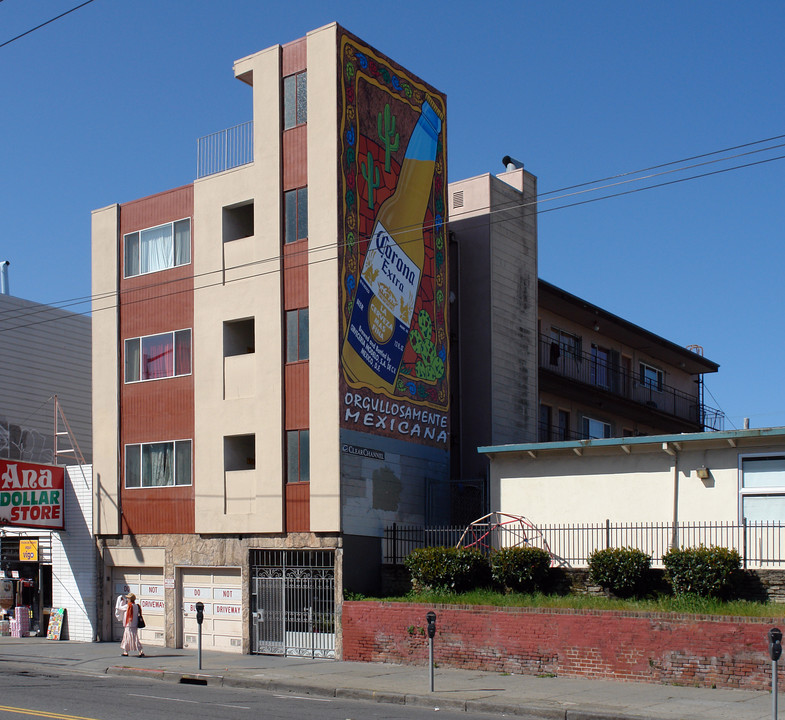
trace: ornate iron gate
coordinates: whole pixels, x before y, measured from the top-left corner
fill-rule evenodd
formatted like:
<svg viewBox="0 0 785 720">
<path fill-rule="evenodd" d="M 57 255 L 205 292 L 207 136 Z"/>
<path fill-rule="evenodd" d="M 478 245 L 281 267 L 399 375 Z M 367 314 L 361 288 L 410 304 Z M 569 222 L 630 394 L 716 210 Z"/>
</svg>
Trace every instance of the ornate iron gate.
<svg viewBox="0 0 785 720">
<path fill-rule="evenodd" d="M 251 653 L 318 658 L 335 658 L 334 552 L 330 550 L 259 550 L 251 550 L 250 562 L 251 578 Z"/>
</svg>

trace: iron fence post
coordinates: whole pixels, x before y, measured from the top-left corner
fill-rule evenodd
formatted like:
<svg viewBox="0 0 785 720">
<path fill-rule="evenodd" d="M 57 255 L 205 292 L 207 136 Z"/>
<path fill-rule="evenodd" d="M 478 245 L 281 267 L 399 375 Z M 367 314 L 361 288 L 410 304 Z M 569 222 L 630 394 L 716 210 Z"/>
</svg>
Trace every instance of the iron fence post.
<svg viewBox="0 0 785 720">
<path fill-rule="evenodd" d="M 393 565 L 398 565 L 397 540 L 397 523 L 393 523 L 392 530 L 392 547 L 393 545 L 392 555 Z"/>
<path fill-rule="evenodd" d="M 606 546 L 605 544 L 606 549 L 610 548 L 611 544 L 610 537 L 610 521 L 607 517 L 606 520 Z"/>
<path fill-rule="evenodd" d="M 747 518 L 743 516 L 742 520 L 743 540 L 743 567 L 746 571 L 747 567 Z"/>
</svg>

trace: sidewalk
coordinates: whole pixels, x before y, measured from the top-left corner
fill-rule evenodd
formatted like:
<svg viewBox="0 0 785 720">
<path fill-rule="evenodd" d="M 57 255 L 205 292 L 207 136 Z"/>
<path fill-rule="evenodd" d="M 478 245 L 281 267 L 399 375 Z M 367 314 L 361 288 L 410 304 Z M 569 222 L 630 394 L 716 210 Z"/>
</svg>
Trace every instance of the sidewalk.
<svg viewBox="0 0 785 720">
<path fill-rule="evenodd" d="M 421 706 L 479 713 L 504 714 L 542 720 L 619 720 L 647 718 L 654 720 L 766 720 L 772 717 L 772 700 L 769 692 L 695 688 L 579 679 L 510 675 L 436 667 L 434 674 L 434 693 L 429 692 L 428 667 L 302 659 L 203 651 L 201 671 L 196 650 L 146 646 L 147 658 L 120 657 L 119 643 L 86 643 L 30 638 L 0 637 L 0 673 L 5 662 L 28 663 L 35 668 L 99 674 L 124 674 L 153 680 L 236 687 Z"/>
</svg>

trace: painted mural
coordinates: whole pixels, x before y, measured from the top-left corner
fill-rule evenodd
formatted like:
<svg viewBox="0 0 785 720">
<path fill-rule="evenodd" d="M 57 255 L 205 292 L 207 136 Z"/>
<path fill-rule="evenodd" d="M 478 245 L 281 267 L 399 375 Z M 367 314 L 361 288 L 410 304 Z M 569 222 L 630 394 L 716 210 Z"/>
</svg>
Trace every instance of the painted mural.
<svg viewBox="0 0 785 720">
<path fill-rule="evenodd" d="M 449 377 L 447 239 L 444 221 L 446 184 L 445 129 L 445 97 L 347 33 L 341 37 L 340 173 L 342 242 L 339 251 L 341 274 L 341 320 L 342 426 L 353 430 L 448 448 Z"/>
</svg>

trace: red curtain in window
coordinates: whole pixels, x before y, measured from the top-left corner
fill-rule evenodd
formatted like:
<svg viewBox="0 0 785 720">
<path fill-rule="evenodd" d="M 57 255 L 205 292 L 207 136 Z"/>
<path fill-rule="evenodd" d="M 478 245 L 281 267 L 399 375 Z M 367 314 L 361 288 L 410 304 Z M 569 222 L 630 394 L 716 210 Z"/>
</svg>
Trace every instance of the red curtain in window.
<svg viewBox="0 0 785 720">
<path fill-rule="evenodd" d="M 174 358 L 172 334 L 143 338 L 142 343 L 143 353 L 142 358 L 142 367 L 143 379 L 147 380 L 174 376 L 173 362 Z"/>
</svg>

